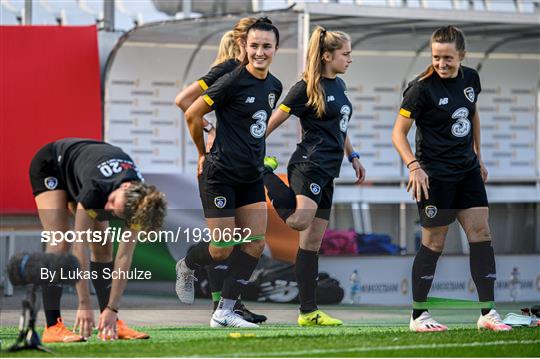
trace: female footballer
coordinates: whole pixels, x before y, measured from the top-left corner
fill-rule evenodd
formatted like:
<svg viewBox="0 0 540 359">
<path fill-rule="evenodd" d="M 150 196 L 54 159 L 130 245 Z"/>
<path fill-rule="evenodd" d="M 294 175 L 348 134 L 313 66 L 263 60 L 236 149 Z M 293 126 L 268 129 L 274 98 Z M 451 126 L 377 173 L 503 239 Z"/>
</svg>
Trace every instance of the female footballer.
<svg viewBox="0 0 540 359">
<path fill-rule="evenodd" d="M 232 30 L 224 34 L 221 39 L 217 56 L 210 71 L 204 76 L 189 86 L 178 94 L 175 100 L 176 105 L 185 112 L 194 101 L 218 79 L 225 74 L 232 71 L 241 64 L 245 57 L 245 49 L 246 31 L 257 19 L 248 17 L 242 19 L 236 23 Z M 213 302 L 213 310 L 216 310 L 220 299 L 223 282 L 228 270 L 228 263 L 225 261 L 209 265 L 205 268 L 208 274 L 208 279 Z M 243 303 L 239 300 L 236 305 L 235 312 L 240 315 L 246 320 L 255 323 L 260 323 L 267 320 L 266 316 L 254 313 L 247 309 Z M 207 152 L 211 149 L 215 136 L 215 129 L 214 125 L 203 118 L 203 130 L 208 133 L 206 145 Z"/>
<path fill-rule="evenodd" d="M 98 274 L 92 280 L 97 295 L 101 313 L 98 326 L 100 339 L 139 339 L 148 338 L 147 334 L 135 331 L 118 318 L 119 302 L 128 280 L 124 279 L 113 280 L 107 273 L 114 271 L 129 271 L 136 242 L 136 230 L 158 229 L 162 226 L 166 210 L 165 196 L 153 186 L 144 183 L 141 174 L 131 158 L 119 148 L 103 142 L 88 139 L 66 138 L 46 145 L 38 151 L 32 160 L 29 173 L 31 184 L 41 223 L 45 231 L 66 231 L 70 230 L 68 204 L 76 202 L 74 230 L 80 233 L 87 231 L 104 231 L 108 226 L 109 219 L 119 218 L 124 220 L 132 241 L 119 243 L 118 250 L 113 262 L 113 243 L 90 243 L 91 257 L 89 266 L 86 250 L 88 243 L 74 243 L 73 250 L 81 265 L 81 270 Z M 74 329 L 76 334 L 65 327 L 60 310 L 62 287 L 55 284 L 43 286 L 43 303 L 47 324 L 42 337 L 44 343 L 83 341 L 90 336 L 95 323 L 91 307 L 88 281 L 80 280 L 76 285 L 79 302 Z M 70 244 L 64 241 L 55 245 L 47 243 L 47 252 L 67 252 Z"/>
<path fill-rule="evenodd" d="M 186 257 L 177 263 L 177 294 L 182 302 L 190 304 L 194 301 L 193 274 L 196 268 L 228 259 L 235 245 L 241 245 L 241 250 L 234 252 L 229 261 L 229 271 L 224 283 L 219 304 L 211 319 L 211 327 L 257 327 L 236 314 L 233 310 L 242 289 L 249 279 L 264 248 L 264 236 L 267 220 L 264 186 L 262 178 L 267 120 L 283 90 L 279 80 L 269 73 L 270 65 L 279 45 L 279 31 L 267 18 L 260 18 L 248 28 L 245 47 L 246 55 L 243 65 L 223 76 L 189 107 L 185 115 L 191 135 L 199 153 L 198 170 L 200 194 L 207 223 L 211 233 L 211 241 L 198 244 L 189 251 Z M 217 122 L 216 137 L 210 152 L 206 154 L 202 130 L 203 116 L 212 110 L 216 111 Z M 232 234 L 233 240 L 226 240 Z"/>
<path fill-rule="evenodd" d="M 494 300 L 494 284 L 496 276 L 495 260 L 488 221 L 489 213 L 485 185 L 488 173 L 482 161 L 480 141 L 480 118 L 476 104 L 481 90 L 479 75 L 475 70 L 461 65 L 466 53 L 465 38 L 461 30 L 453 26 L 445 26 L 436 30 L 431 37 L 431 63 L 427 69 L 408 85 L 392 133 L 393 143 L 409 171 L 409 180 L 407 188 L 417 202 L 422 229 L 422 244 L 415 257 L 412 269 L 412 291 L 415 304 L 410 321 L 410 330 L 417 332 L 445 331 L 447 327 L 437 322 L 424 307 L 434 276 L 438 259 L 443 249 L 449 225 L 457 218 L 468 238 L 470 250 L 470 267 L 472 278 L 477 288 L 479 300 L 486 303 L 477 322 L 478 328 L 496 331 L 506 331 L 512 328 L 503 323 L 498 313 L 491 307 Z M 417 127 L 415 155 L 412 151 L 406 137 L 414 121 Z"/>
<path fill-rule="evenodd" d="M 347 135 L 347 128 L 352 112 L 352 105 L 348 97 L 345 82 L 337 75 L 345 73 L 352 62 L 350 37 L 345 33 L 338 31 L 328 31 L 318 26 L 311 35 L 307 57 L 307 65 L 302 77 L 291 89 L 277 111 L 270 118 L 267 136 L 293 114 L 300 119 L 302 130 L 302 139 L 289 161 L 287 169 L 290 188 L 273 172 L 277 166 L 276 158 L 270 157 L 265 158 L 266 169 L 264 180 L 270 198 L 279 215 L 291 228 L 300 231 L 300 240 L 295 267 L 300 299 L 300 314 L 297 321 L 300 326 L 327 326 L 342 325 L 341 321 L 330 316 L 318 309 L 315 294 L 317 285 L 318 267 L 318 253 L 324 233 L 327 227 L 331 209 L 334 186 L 334 179 L 338 177 L 345 152 L 355 171 L 358 185 L 365 179 L 365 171 Z"/>
</svg>

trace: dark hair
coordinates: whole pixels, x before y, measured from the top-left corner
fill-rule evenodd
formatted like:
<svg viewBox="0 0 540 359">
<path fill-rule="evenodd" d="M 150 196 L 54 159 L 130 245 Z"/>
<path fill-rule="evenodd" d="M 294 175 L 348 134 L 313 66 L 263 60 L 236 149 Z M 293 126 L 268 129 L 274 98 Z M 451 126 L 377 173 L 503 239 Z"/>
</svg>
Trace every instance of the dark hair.
<svg viewBox="0 0 540 359">
<path fill-rule="evenodd" d="M 259 30 L 263 31 L 274 32 L 276 39 L 276 48 L 279 47 L 279 40 L 280 38 L 278 29 L 273 25 L 271 20 L 266 17 L 261 17 L 256 20 L 253 24 L 249 26 L 246 32 L 246 39 L 250 31 L 255 30 Z"/>
<path fill-rule="evenodd" d="M 463 54 L 466 50 L 466 46 L 465 37 L 462 31 L 458 28 L 452 25 L 448 25 L 439 28 L 432 33 L 430 40 L 430 45 L 434 43 L 454 43 L 457 51 Z M 431 63 L 426 70 L 419 75 L 420 80 L 430 77 L 435 71 Z"/>
</svg>

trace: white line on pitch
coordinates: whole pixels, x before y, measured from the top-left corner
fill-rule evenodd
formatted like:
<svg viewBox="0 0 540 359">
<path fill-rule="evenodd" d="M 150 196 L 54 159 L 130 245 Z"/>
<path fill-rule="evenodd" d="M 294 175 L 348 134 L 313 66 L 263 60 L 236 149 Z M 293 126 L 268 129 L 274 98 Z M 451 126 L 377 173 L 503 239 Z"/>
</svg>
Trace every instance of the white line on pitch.
<svg viewBox="0 0 540 359">
<path fill-rule="evenodd" d="M 367 347 L 359 347 L 339 349 L 317 349 L 311 350 L 289 351 L 258 353 L 251 352 L 246 356 L 253 357 L 272 357 L 291 356 L 310 355 L 332 353 L 360 352 L 381 351 L 387 351 L 394 350 L 398 351 L 402 350 L 421 349 L 436 349 L 443 348 L 466 347 L 473 347 L 494 346 L 514 344 L 535 344 L 540 343 L 540 340 L 513 340 L 511 341 L 476 342 L 466 343 L 440 343 L 411 345 Z M 241 357 L 243 355 L 226 353 L 217 356 Z"/>
</svg>

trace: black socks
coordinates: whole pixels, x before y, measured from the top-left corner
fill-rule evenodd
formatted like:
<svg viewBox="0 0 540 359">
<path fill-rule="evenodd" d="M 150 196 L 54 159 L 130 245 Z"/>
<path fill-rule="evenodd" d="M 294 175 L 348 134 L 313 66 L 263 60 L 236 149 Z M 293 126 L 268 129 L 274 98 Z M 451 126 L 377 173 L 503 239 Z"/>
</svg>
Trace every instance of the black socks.
<svg viewBox="0 0 540 359">
<path fill-rule="evenodd" d="M 52 283 L 42 285 L 42 292 L 43 306 L 45 314 L 47 326 L 49 327 L 54 325 L 57 323 L 57 319 L 61 317 L 60 306 L 61 299 L 63 290 L 62 284 Z"/>
<path fill-rule="evenodd" d="M 300 313 L 309 313 L 317 310 L 316 298 L 316 294 L 318 271 L 318 252 L 314 251 L 306 250 L 299 248 L 297 254 L 295 268 L 295 273 L 299 290 L 300 308 Z"/>
<path fill-rule="evenodd" d="M 101 312 L 105 309 L 108 304 L 112 283 L 112 279 L 109 274 L 109 279 L 105 279 L 103 273 L 104 269 L 108 268 L 110 274 L 114 267 L 114 262 L 103 263 L 95 262 L 90 261 L 90 270 L 97 273 L 97 278 L 92 278 L 92 282 L 96 293 L 99 305 L 100 311 Z"/>
<path fill-rule="evenodd" d="M 230 256 L 230 265 L 229 274 L 225 280 L 222 290 L 221 297 L 225 299 L 233 300 L 237 300 L 242 290 L 248 283 L 251 276 L 257 265 L 259 258 L 254 257 L 242 251 L 238 251 Z"/>
<path fill-rule="evenodd" d="M 416 302 L 423 302 L 427 301 L 427 296 L 432 284 L 438 259 L 442 252 L 436 252 L 423 245 L 421 245 L 419 250 L 416 255 L 413 263 L 412 272 L 412 288 L 413 300 Z M 418 318 L 426 309 L 413 309 L 413 319 Z"/>
<path fill-rule="evenodd" d="M 496 279 L 496 270 L 494 252 L 490 241 L 482 241 L 484 242 L 470 243 L 470 265 L 471 275 L 477 289 L 479 301 L 484 302 L 494 301 L 494 283 Z M 482 308 L 482 315 L 489 313 L 490 309 L 488 308 Z"/>
<path fill-rule="evenodd" d="M 192 270 L 198 269 L 198 268 L 207 266 L 215 263 L 210 253 L 208 248 L 209 244 L 208 242 L 202 242 L 190 248 L 185 258 L 185 263 L 188 268 Z"/>
</svg>

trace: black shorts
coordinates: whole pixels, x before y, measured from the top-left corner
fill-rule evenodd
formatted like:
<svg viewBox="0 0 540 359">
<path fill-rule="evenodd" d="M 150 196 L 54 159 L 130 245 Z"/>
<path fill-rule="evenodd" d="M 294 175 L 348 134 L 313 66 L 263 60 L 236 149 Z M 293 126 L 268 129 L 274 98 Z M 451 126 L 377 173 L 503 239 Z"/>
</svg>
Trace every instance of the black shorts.
<svg viewBox="0 0 540 359">
<path fill-rule="evenodd" d="M 479 168 L 465 175 L 463 179 L 457 182 L 449 182 L 437 180 L 433 178 L 429 178 L 429 199 L 425 200 L 423 194 L 421 201 L 417 203 L 420 217 L 420 222 L 422 227 L 435 227 L 448 225 L 454 221 L 459 210 L 477 207 L 488 207 L 488 202 L 485 188 Z"/>
<path fill-rule="evenodd" d="M 67 191 L 67 187 L 62 179 L 60 168 L 59 168 L 53 143 L 49 143 L 41 148 L 34 156 L 30 164 L 29 174 L 33 195 L 36 196 L 43 192 L 55 190 L 63 190 Z"/>
<path fill-rule="evenodd" d="M 207 160 L 203 163 L 203 171 L 198 179 L 200 196 L 204 212 L 205 218 L 214 218 L 235 217 L 235 209 L 247 205 L 266 201 L 264 185 L 262 178 L 256 182 L 250 183 L 235 183 L 227 179 L 227 176 L 220 171 L 214 164 Z"/>
<path fill-rule="evenodd" d="M 317 166 L 308 162 L 292 163 L 288 167 L 288 178 L 290 187 L 296 195 L 303 195 L 311 199 L 317 203 L 318 207 L 315 217 L 320 218 L 325 220 L 329 220 L 331 211 L 334 188 L 334 178 L 321 171 Z"/>
</svg>

